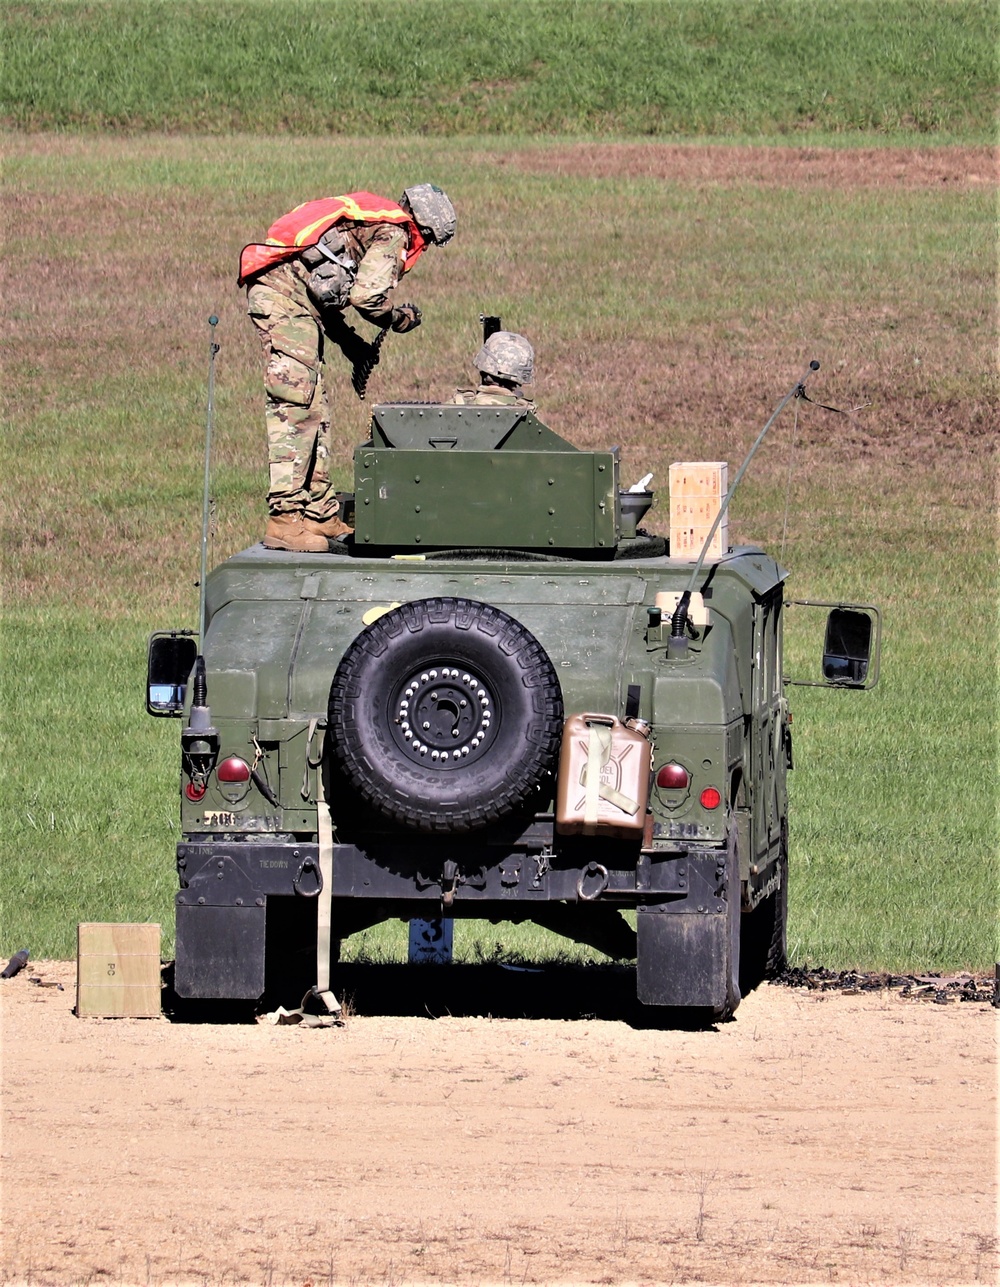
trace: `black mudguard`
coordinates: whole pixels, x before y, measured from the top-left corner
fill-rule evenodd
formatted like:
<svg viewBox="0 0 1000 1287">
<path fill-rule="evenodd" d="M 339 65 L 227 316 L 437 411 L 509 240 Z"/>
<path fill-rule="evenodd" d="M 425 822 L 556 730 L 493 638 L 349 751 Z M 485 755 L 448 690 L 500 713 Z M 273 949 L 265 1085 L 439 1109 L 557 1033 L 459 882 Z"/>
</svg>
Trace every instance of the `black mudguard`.
<svg viewBox="0 0 1000 1287">
<path fill-rule="evenodd" d="M 202 906 L 177 903 L 176 909 L 176 956 L 174 985 L 178 996 L 191 999 L 257 1000 L 264 992 L 266 906 Z"/>
<path fill-rule="evenodd" d="M 640 909 L 637 915 L 637 995 L 640 1002 L 648 1005 L 708 1007 L 719 1011 L 726 1006 L 730 967 L 730 929 L 728 913 L 671 912 L 665 913 Z"/>
</svg>

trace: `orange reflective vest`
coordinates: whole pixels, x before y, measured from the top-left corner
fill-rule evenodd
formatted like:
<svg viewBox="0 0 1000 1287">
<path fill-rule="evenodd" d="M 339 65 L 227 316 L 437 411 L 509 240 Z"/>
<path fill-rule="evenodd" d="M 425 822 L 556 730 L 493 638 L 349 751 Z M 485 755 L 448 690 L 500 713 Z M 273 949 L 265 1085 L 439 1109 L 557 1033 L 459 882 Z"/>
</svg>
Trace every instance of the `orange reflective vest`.
<svg viewBox="0 0 1000 1287">
<path fill-rule="evenodd" d="M 340 221 L 375 223 L 387 222 L 403 225 L 408 233 L 408 246 L 402 271 L 407 273 L 422 253 L 426 243 L 412 217 L 398 205 L 388 199 L 363 191 L 336 197 L 317 199 L 303 203 L 274 222 L 269 229 L 264 243 L 249 243 L 241 252 L 238 285 L 243 286 L 249 278 L 315 244 L 332 225 Z"/>
</svg>

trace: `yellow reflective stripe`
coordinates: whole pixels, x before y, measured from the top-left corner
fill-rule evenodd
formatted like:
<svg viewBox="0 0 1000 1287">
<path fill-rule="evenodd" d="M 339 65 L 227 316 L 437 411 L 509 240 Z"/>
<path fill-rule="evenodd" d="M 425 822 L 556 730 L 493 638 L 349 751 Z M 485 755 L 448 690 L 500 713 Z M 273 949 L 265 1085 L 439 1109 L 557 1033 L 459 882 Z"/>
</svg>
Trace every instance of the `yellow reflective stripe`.
<svg viewBox="0 0 1000 1287">
<path fill-rule="evenodd" d="M 350 217 L 361 220 L 372 220 L 376 219 L 383 220 L 400 221 L 401 214 L 408 220 L 409 216 L 406 216 L 399 206 L 394 204 L 388 207 L 371 209 L 362 207 L 349 196 L 344 196 L 339 199 L 344 203 L 345 213 Z"/>
<path fill-rule="evenodd" d="M 344 213 L 350 217 L 356 219 L 362 219 L 364 213 L 359 205 L 349 197 L 344 196 L 339 199 L 343 202 L 344 208 Z"/>
<path fill-rule="evenodd" d="M 332 215 L 328 214 L 307 225 L 296 234 L 294 245 L 299 246 L 305 244 L 320 229 L 343 218 L 359 221 L 367 221 L 388 220 L 400 222 L 399 210 L 390 208 L 375 210 L 366 210 L 353 201 L 341 197 L 343 209 Z"/>
<path fill-rule="evenodd" d="M 332 216 L 328 214 L 301 229 L 296 235 L 293 244 L 299 246 L 306 244 L 307 240 L 312 237 L 316 230 L 328 225 L 343 216 L 338 212 Z"/>
<path fill-rule="evenodd" d="M 370 209 L 364 207 L 352 198 L 344 196 L 322 202 L 326 207 L 324 214 L 297 229 L 291 242 L 272 235 L 267 236 L 263 245 L 279 248 L 295 248 L 312 244 L 333 224 L 344 219 L 366 222 L 388 221 L 400 224 L 409 222 L 409 216 L 396 205 Z M 285 225 L 291 216 L 317 202 L 304 202 L 277 223 Z M 335 208 L 330 208 L 332 202 L 336 203 Z"/>
<path fill-rule="evenodd" d="M 358 208 L 357 218 L 368 220 L 376 220 L 400 222 L 408 222 L 410 217 L 403 212 L 401 217 L 400 209 L 393 207 L 374 210 L 365 210 Z"/>
</svg>

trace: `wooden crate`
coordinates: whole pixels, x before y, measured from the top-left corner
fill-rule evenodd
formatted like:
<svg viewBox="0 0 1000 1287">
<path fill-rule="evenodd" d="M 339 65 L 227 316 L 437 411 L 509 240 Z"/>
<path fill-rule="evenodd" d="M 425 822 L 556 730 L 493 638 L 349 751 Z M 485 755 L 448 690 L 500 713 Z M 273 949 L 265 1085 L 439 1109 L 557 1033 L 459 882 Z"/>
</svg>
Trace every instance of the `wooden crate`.
<svg viewBox="0 0 1000 1287">
<path fill-rule="evenodd" d="M 671 497 L 678 495 L 690 497 L 704 496 L 717 498 L 721 502 L 728 489 L 728 462 L 675 462 L 669 466 L 669 488 Z"/>
<path fill-rule="evenodd" d="M 77 997 L 76 1014 L 80 1017 L 152 1017 L 161 1014 L 160 941 L 160 924 L 80 923 L 78 927 Z"/>
<path fill-rule="evenodd" d="M 696 559 L 715 520 L 728 489 L 728 462 L 675 462 L 669 466 L 670 522 L 670 557 Z M 708 549 L 708 557 L 719 557 L 729 550 L 728 514 L 723 517 Z"/>
</svg>

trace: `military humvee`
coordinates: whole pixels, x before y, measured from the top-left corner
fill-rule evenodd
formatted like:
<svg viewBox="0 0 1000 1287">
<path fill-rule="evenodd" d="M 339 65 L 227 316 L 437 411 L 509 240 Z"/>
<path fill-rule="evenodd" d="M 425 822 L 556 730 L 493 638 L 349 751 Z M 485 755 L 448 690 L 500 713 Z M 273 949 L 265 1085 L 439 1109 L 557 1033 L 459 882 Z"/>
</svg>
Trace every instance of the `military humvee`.
<svg viewBox="0 0 1000 1287">
<path fill-rule="evenodd" d="M 254 546 L 218 565 L 204 586 L 203 635 L 158 632 L 150 641 L 147 710 L 182 718 L 175 988 L 180 997 L 256 1000 L 263 995 L 270 958 L 306 947 L 320 959 L 317 995 L 339 940 L 384 920 L 445 917 L 533 922 L 636 965 L 637 997 L 648 1006 L 702 1007 L 715 1016 L 731 1015 L 746 988 L 784 965 L 788 858 L 786 775 L 793 757 L 782 649 L 785 570 L 756 546 L 672 557 L 668 541 L 638 526 L 653 497 L 621 490 L 619 450 L 580 451 L 523 408 L 396 403 L 374 407 L 369 440 L 355 451 L 354 536 L 323 554 L 290 554 Z M 817 684 L 862 689 L 877 682 L 880 617 L 869 605 L 822 604 L 829 611 Z"/>
</svg>

